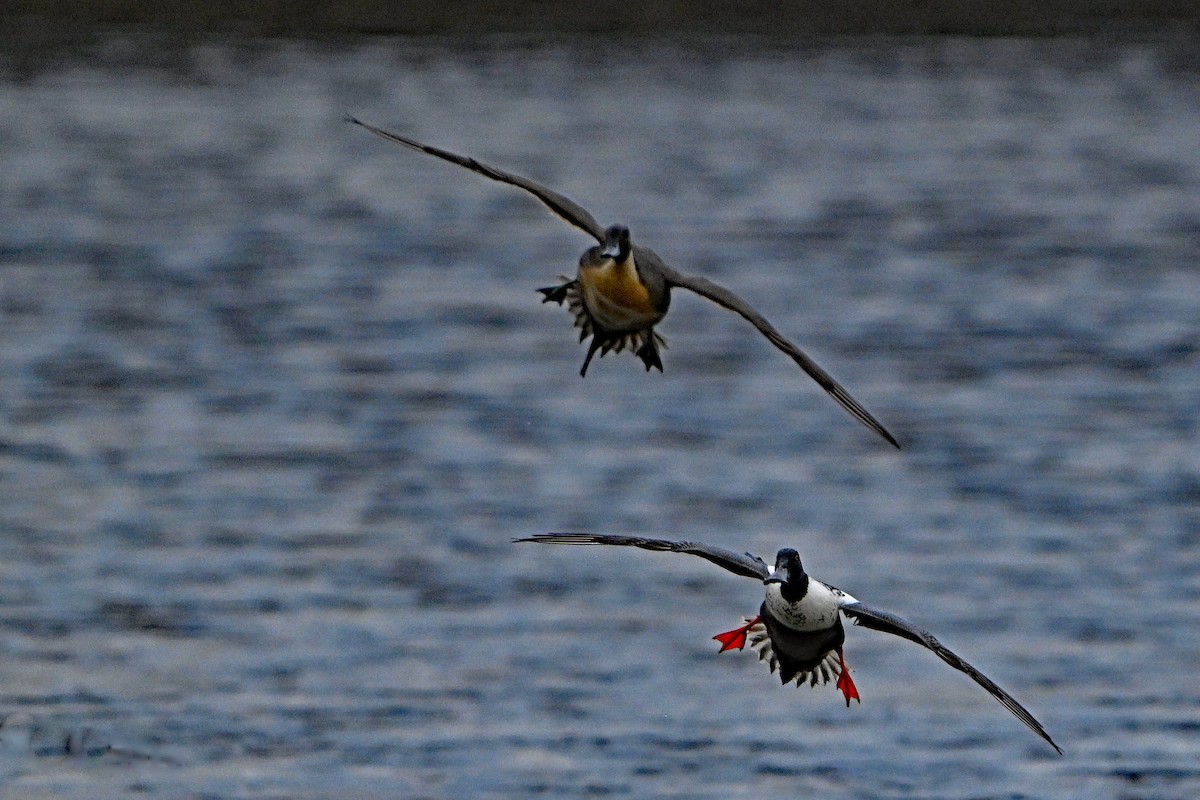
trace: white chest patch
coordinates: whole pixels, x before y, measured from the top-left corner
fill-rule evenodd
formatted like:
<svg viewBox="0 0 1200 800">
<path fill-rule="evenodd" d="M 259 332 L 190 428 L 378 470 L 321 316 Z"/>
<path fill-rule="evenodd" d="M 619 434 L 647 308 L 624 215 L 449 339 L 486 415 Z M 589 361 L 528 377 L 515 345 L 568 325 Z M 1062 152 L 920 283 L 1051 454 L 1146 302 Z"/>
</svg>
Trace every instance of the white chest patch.
<svg viewBox="0 0 1200 800">
<path fill-rule="evenodd" d="M 828 630 L 837 623 L 840 607 L 846 595 L 839 590 L 833 589 L 820 582 L 810 578 L 808 591 L 798 603 L 790 603 L 782 597 L 780 583 L 767 584 L 765 603 L 769 613 L 787 627 L 799 631 L 815 631 Z"/>
</svg>

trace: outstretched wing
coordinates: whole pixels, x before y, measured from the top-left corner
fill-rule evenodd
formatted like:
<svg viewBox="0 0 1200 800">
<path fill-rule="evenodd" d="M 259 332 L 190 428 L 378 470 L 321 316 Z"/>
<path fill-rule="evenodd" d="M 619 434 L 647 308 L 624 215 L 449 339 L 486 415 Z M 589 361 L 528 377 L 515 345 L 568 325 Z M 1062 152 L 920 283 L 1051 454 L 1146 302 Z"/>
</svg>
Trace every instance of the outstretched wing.
<svg viewBox="0 0 1200 800">
<path fill-rule="evenodd" d="M 702 277 L 683 274 L 663 264 L 664 273 L 668 282 L 672 285 L 690 290 L 740 315 L 752 324 L 775 346 L 791 358 L 836 401 L 854 417 L 898 449 L 900 445 L 888 430 L 878 421 L 830 375 L 798 347 L 785 337 L 761 314 L 748 303 L 731 291 Z"/>
<path fill-rule="evenodd" d="M 568 198 L 535 181 L 513 174 L 466 156 L 461 155 L 374 127 L 348 115 L 346 120 L 362 127 L 380 137 L 406 146 L 458 165 L 497 181 L 515 186 L 528 192 L 537 198 L 559 217 L 594 237 L 597 241 L 602 243 L 604 230 L 589 212 Z"/>
<path fill-rule="evenodd" d="M 985 689 L 1025 724 L 1059 752 L 1063 752 L 1033 715 L 1010 695 L 977 669 L 940 643 L 932 634 L 900 617 L 885 611 L 872 608 L 856 601 L 842 606 L 841 611 L 861 626 L 897 635 L 921 645 L 932 651 L 952 667 L 964 673 Z"/>
<path fill-rule="evenodd" d="M 607 545 L 635 547 L 653 551 L 686 553 L 696 555 L 738 575 L 763 580 L 771 573 L 767 565 L 761 558 L 747 553 L 740 553 L 697 542 L 677 541 L 625 536 L 579 533 L 551 533 L 537 535 L 527 538 L 514 539 L 513 542 L 527 542 L 575 545 Z"/>
</svg>

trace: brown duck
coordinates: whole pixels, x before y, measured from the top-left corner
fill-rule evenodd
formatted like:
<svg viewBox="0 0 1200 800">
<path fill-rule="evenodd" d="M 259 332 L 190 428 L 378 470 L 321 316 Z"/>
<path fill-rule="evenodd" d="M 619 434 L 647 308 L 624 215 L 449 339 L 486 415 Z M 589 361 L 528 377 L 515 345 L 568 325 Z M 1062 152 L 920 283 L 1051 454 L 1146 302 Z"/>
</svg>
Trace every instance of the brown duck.
<svg viewBox="0 0 1200 800">
<path fill-rule="evenodd" d="M 594 356 L 630 349 L 648 369 L 663 370 L 659 350 L 666 343 L 654 329 L 669 309 L 671 288 L 685 288 L 739 314 L 757 328 L 772 344 L 791 358 L 850 414 L 898 449 L 899 444 L 892 434 L 821 367 L 781 333 L 751 305 L 731 291 L 703 277 L 687 275 L 671 267 L 651 249 L 633 243 L 625 225 L 602 227 L 586 209 L 542 184 L 464 156 L 387 131 L 348 116 L 348 120 L 389 141 L 395 142 L 463 167 L 484 176 L 526 190 L 564 220 L 593 237 L 599 243 L 585 251 L 580 259 L 576 277 L 556 286 L 540 289 L 545 302 L 566 303 L 581 331 L 580 341 L 592 337 L 580 373 L 584 376 Z"/>
</svg>

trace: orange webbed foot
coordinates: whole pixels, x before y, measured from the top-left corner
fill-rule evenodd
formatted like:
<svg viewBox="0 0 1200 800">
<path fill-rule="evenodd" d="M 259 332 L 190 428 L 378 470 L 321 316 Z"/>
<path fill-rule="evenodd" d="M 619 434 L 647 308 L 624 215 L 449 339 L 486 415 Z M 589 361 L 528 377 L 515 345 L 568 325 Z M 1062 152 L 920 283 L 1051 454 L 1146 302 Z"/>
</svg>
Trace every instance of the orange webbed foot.
<svg viewBox="0 0 1200 800">
<path fill-rule="evenodd" d="M 744 649 L 746 643 L 748 630 L 760 622 L 761 618 L 758 615 L 746 624 L 738 628 L 715 635 L 711 638 L 720 642 L 722 646 L 718 652 L 723 652 L 733 649 Z"/>
<path fill-rule="evenodd" d="M 861 703 L 861 700 L 856 686 L 850 676 L 842 651 L 838 649 L 838 653 L 840 668 L 840 673 L 837 681 L 836 686 L 843 694 L 846 700 L 847 707 L 849 707 L 851 699 L 856 700 Z"/>
</svg>

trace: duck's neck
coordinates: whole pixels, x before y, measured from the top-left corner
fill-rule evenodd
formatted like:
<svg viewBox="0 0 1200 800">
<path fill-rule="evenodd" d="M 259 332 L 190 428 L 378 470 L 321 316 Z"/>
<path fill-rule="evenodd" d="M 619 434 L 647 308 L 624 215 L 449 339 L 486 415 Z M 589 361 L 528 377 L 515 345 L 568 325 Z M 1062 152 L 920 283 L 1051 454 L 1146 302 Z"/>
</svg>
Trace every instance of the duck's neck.
<svg viewBox="0 0 1200 800">
<path fill-rule="evenodd" d="M 809 577 L 806 573 L 795 579 L 791 579 L 780 586 L 780 593 L 784 600 L 790 603 L 796 603 L 803 599 L 808 592 L 809 584 Z"/>
</svg>

